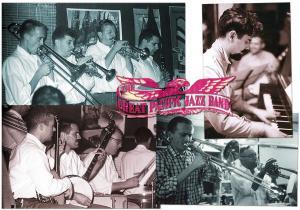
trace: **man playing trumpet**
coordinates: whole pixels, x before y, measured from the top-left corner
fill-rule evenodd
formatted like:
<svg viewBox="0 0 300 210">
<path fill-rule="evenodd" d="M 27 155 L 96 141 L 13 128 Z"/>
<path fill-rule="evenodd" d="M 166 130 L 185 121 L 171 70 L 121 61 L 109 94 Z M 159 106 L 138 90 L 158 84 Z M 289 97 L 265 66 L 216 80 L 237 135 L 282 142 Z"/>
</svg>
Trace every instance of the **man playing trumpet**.
<svg viewBox="0 0 300 210">
<path fill-rule="evenodd" d="M 270 195 L 266 189 L 262 187 L 258 184 L 244 178 L 232 172 L 231 177 L 231 185 L 233 193 L 234 201 L 234 205 L 245 206 L 262 205 L 266 205 L 269 201 Z M 259 171 L 257 167 L 257 156 L 255 151 L 249 147 L 244 148 L 240 149 L 240 153 L 239 160 L 234 161 L 235 167 L 249 174 L 251 174 L 263 179 L 263 182 L 271 187 L 272 185 L 272 178 L 277 179 L 280 173 L 277 165 L 275 164 L 276 160 L 272 158 L 268 160 L 263 168 Z M 272 175 L 272 177 L 268 175 Z"/>
<path fill-rule="evenodd" d="M 148 49 L 149 51 L 150 56 L 146 59 L 133 60 L 134 72 L 134 78 L 148 78 L 152 79 L 156 82 L 158 82 L 160 87 L 164 87 L 166 83 L 169 79 L 169 75 L 165 72 L 162 72 L 159 65 L 155 62 L 152 56 L 159 50 L 160 46 L 160 38 L 159 34 L 154 33 L 152 30 L 143 30 L 140 35 L 139 38 L 139 49 Z"/>
<path fill-rule="evenodd" d="M 111 20 L 105 19 L 100 22 L 98 27 L 96 28 L 97 32 L 98 38 L 99 39 L 95 45 L 90 46 L 87 50 L 86 55 L 91 55 L 96 63 L 108 69 L 115 69 L 118 76 L 132 77 L 132 73 L 133 69 L 132 65 L 131 60 L 128 56 L 123 57 L 118 53 L 121 49 L 127 45 L 127 41 L 120 40 L 116 41 L 117 35 L 117 30 L 115 25 Z M 93 89 L 93 92 L 98 93 L 107 93 L 116 92 L 119 83 L 116 77 L 112 81 L 108 82 L 104 79 L 96 79 L 95 86 Z M 104 98 L 101 99 L 105 100 Z"/>
</svg>

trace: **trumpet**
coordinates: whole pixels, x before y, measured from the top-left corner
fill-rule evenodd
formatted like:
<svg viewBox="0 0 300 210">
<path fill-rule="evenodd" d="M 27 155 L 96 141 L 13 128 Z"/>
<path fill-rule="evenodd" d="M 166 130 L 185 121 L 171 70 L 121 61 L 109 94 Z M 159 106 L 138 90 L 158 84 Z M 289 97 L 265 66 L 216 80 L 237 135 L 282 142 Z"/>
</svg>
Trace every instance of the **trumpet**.
<svg viewBox="0 0 300 210">
<path fill-rule="evenodd" d="M 196 151 L 200 153 L 207 158 L 211 162 L 221 167 L 222 168 L 224 168 L 230 172 L 234 173 L 239 176 L 259 185 L 260 186 L 264 188 L 271 193 L 277 196 L 285 195 L 284 194 L 284 190 L 279 187 L 275 185 L 272 186 L 272 187 L 265 183 L 262 179 L 258 177 L 248 173 L 238 168 L 231 165 L 232 164 L 230 163 L 239 158 L 238 152 L 239 154 L 239 146 L 238 142 L 234 140 L 229 142 L 225 147 L 208 142 L 203 140 L 197 139 L 192 139 L 194 140 L 189 146 L 191 149 Z M 200 145 L 203 144 L 213 147 L 221 151 L 223 151 L 223 156 L 226 160 L 226 162 L 220 159 L 206 153 L 201 150 Z"/>
<path fill-rule="evenodd" d="M 59 71 L 55 68 L 51 69 L 54 71 L 73 87 L 76 91 L 84 97 L 85 97 L 88 102 L 94 105 L 100 104 L 100 103 L 83 85 L 78 82 L 78 78 L 84 73 L 87 66 L 83 64 L 79 66 L 71 63 L 58 54 L 48 46 L 45 43 L 38 48 L 37 54 L 41 57 L 42 61 L 46 58 L 48 58 L 54 65 L 58 67 L 61 71 Z M 14 23 L 13 23 L 8 26 L 8 31 L 12 34 L 19 40 L 20 40 L 19 32 L 20 26 L 20 24 Z M 59 62 L 60 60 L 61 64 L 69 70 L 69 72 L 67 71 L 59 65 L 57 63 L 53 58 L 53 57 L 56 58 Z"/>
<path fill-rule="evenodd" d="M 95 76 L 101 78 L 103 78 L 104 77 L 100 74 L 99 74 L 97 70 L 99 70 L 105 74 L 105 78 L 108 82 L 114 79 L 116 75 L 116 71 L 115 69 L 111 69 L 109 70 L 101 66 L 95 62 L 91 59 L 91 60 L 87 62 L 88 67 L 90 64 L 91 66 L 91 68 L 87 68 L 85 73 L 89 74 L 91 76 Z M 76 58 L 77 59 L 86 57 L 82 54 L 82 48 L 75 48 L 72 53 Z M 91 45 L 93 45 L 93 43 L 89 43 L 87 47 Z"/>
<path fill-rule="evenodd" d="M 128 56 L 133 59 L 137 61 L 141 60 L 140 59 L 144 60 L 148 58 L 150 56 L 150 52 L 148 48 L 142 49 L 140 49 L 136 47 L 129 45 L 127 41 L 127 44 L 117 52 L 121 55 L 125 57 L 126 56 Z"/>
</svg>

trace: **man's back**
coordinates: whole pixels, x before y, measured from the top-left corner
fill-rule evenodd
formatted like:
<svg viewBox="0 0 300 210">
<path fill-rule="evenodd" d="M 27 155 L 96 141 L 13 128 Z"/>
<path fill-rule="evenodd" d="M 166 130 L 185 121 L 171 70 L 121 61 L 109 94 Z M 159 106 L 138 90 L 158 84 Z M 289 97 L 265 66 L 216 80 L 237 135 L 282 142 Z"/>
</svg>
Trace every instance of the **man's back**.
<svg viewBox="0 0 300 210">
<path fill-rule="evenodd" d="M 142 171 L 149 163 L 154 157 L 155 159 L 155 152 L 152 151 L 147 149 L 144 145 L 136 145 L 138 146 L 134 149 L 128 152 L 123 156 L 122 161 L 121 171 L 123 179 L 127 179 L 132 177 L 136 175 Z"/>
</svg>

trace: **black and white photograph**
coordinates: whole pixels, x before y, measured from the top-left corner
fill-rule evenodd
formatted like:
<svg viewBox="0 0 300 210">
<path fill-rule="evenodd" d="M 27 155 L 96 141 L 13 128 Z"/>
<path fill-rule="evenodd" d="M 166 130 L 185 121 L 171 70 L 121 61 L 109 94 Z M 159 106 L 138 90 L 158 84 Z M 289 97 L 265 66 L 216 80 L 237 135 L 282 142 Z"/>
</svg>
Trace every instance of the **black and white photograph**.
<svg viewBox="0 0 300 210">
<path fill-rule="evenodd" d="M 128 119 L 120 114 L 112 107 L 102 105 L 96 106 L 71 105 L 65 106 L 24 106 L 16 105 L 3 107 L 2 130 L 2 208 L 9 208 L 100 208 L 155 208 L 154 189 L 156 163 L 155 158 L 155 132 L 156 118 Z"/>
<path fill-rule="evenodd" d="M 263 138 L 227 139 L 200 139 L 200 130 L 195 119 L 190 116 L 169 116 L 166 119 L 158 118 L 157 127 L 157 138 L 161 138 L 157 142 L 165 142 L 156 147 L 156 171 L 157 175 L 156 192 L 156 198 L 158 205 L 176 204 L 191 205 L 213 205 L 256 206 L 297 206 L 298 148 L 298 121 L 293 122 L 294 130 L 293 138 L 271 138 L 267 139 Z M 298 115 L 293 117 L 297 119 Z"/>
<path fill-rule="evenodd" d="M 293 136 L 292 101 L 291 37 L 291 20 L 290 3 L 249 3 L 245 4 L 233 3 L 227 4 L 202 4 L 202 10 L 203 22 L 202 26 L 203 36 L 203 78 L 220 78 L 234 76 L 234 80 L 219 93 L 229 98 L 232 115 L 209 112 L 205 112 L 205 138 L 229 138 L 274 137 L 283 138 Z"/>
<path fill-rule="evenodd" d="M 138 78 L 149 78 L 161 88 L 174 78 L 185 78 L 185 3 L 179 3 L 3 3 L 2 52 L 3 57 L 2 70 L 3 89 L 2 93 L 3 104 L 14 105 L 49 105 L 78 104 L 93 105 L 104 104 L 109 105 L 116 104 L 116 92 L 120 83 L 117 77 Z"/>
</svg>

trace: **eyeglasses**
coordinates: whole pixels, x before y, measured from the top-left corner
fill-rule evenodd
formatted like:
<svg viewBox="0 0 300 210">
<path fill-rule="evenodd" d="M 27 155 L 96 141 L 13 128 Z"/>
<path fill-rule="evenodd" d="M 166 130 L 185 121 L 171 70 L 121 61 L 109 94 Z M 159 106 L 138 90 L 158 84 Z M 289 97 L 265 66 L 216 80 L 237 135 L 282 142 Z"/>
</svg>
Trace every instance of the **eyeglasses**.
<svg viewBox="0 0 300 210">
<path fill-rule="evenodd" d="M 118 144 L 121 144 L 122 143 L 122 139 L 119 139 L 111 137 L 109 138 L 114 141 Z"/>
</svg>

